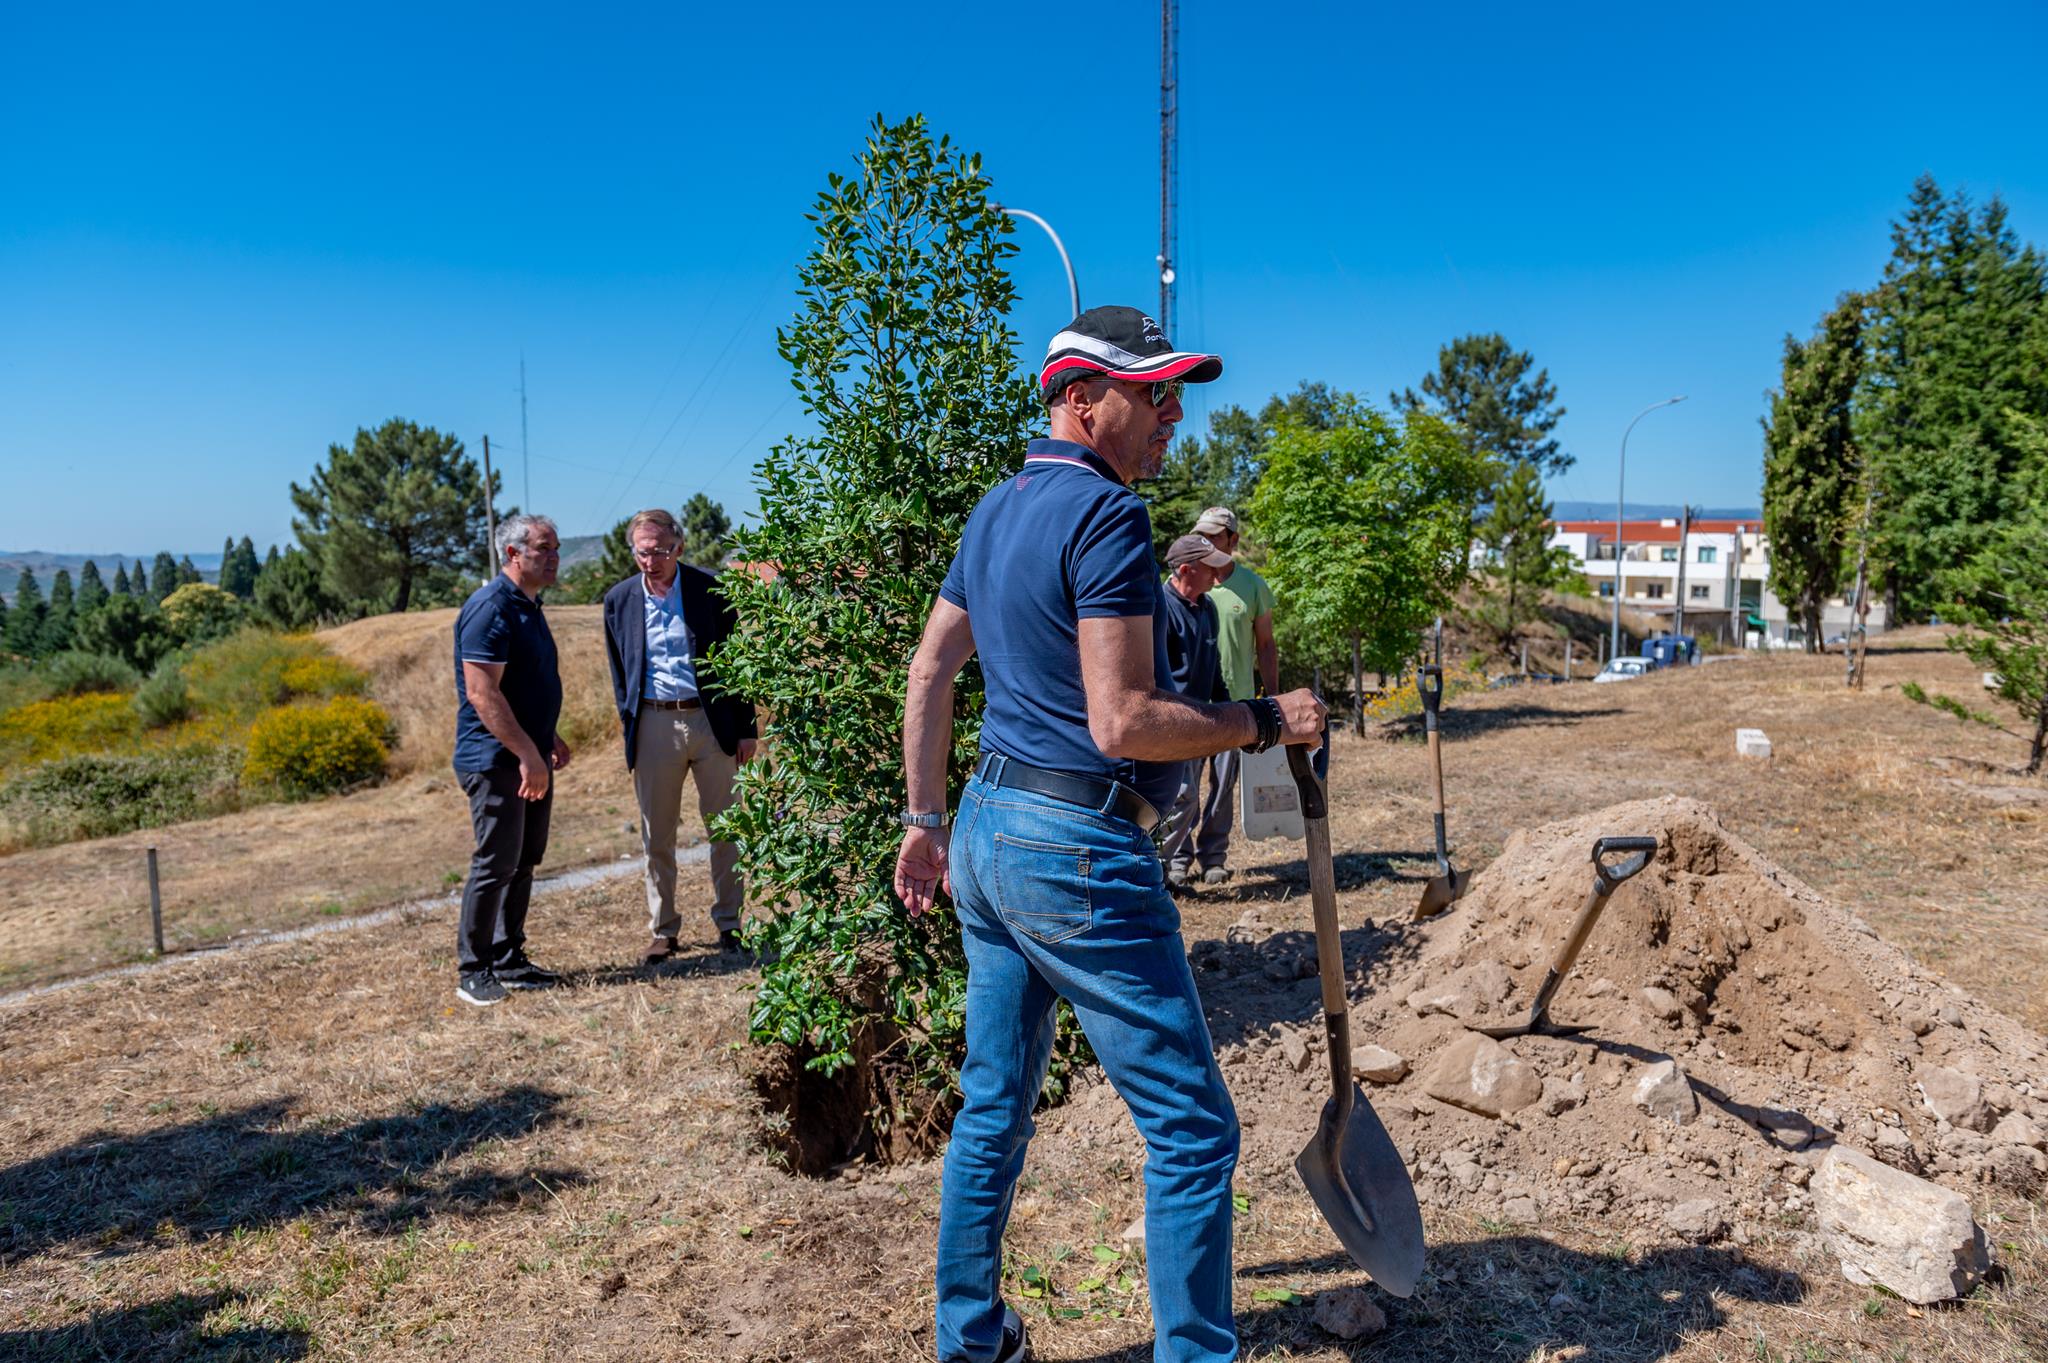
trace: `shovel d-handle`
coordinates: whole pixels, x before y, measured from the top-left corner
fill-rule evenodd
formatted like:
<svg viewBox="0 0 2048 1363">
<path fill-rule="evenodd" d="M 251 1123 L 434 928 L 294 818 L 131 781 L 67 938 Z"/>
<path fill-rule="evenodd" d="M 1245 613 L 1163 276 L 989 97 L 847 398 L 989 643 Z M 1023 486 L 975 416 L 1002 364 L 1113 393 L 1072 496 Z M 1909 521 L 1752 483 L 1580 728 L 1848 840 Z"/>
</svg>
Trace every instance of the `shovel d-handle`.
<svg viewBox="0 0 2048 1363">
<path fill-rule="evenodd" d="M 1354 1103 L 1347 995 L 1345 987 L 1342 943 L 1335 896 L 1334 871 L 1327 820 L 1327 803 L 1323 785 L 1316 777 L 1305 745 L 1290 745 L 1287 749 L 1288 765 L 1297 785 L 1302 809 L 1316 943 L 1316 951 L 1330 1065 L 1335 1128 L 1340 1130 Z"/>
<path fill-rule="evenodd" d="M 1547 1017 L 1548 1005 L 1565 976 L 1570 972 L 1611 896 L 1622 883 L 1643 869 L 1658 846 L 1656 837 L 1612 837 L 1597 839 L 1591 857 L 1596 879 L 1586 901 L 1573 923 L 1569 935 L 1538 991 L 1531 1020 Z M 1612 866 L 1607 864 L 1605 857 L 1632 853 L 1625 862 Z"/>
</svg>

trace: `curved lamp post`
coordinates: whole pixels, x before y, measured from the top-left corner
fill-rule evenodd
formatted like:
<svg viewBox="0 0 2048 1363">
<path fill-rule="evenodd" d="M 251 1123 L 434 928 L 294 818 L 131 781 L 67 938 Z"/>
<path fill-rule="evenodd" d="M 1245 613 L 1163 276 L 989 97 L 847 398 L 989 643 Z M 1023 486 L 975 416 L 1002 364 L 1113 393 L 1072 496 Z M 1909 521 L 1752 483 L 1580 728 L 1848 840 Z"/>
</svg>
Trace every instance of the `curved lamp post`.
<svg viewBox="0 0 2048 1363">
<path fill-rule="evenodd" d="M 1621 446 L 1621 464 L 1618 476 L 1615 555 L 1616 565 L 1610 648 L 1610 658 L 1619 658 L 1621 631 L 1621 607 L 1623 592 L 1623 522 L 1625 465 L 1628 436 L 1638 422 L 1652 411 L 1684 401 L 1687 396 L 1679 395 L 1651 404 L 1636 415 L 1625 430 Z"/>
<path fill-rule="evenodd" d="M 1051 238 L 1064 266 L 1070 293 L 1071 315 L 1078 317 L 1081 311 L 1075 274 L 1068 254 L 1058 234 L 1044 218 L 1030 211 L 999 205 L 994 205 L 1000 212 L 1035 223 Z"/>
</svg>

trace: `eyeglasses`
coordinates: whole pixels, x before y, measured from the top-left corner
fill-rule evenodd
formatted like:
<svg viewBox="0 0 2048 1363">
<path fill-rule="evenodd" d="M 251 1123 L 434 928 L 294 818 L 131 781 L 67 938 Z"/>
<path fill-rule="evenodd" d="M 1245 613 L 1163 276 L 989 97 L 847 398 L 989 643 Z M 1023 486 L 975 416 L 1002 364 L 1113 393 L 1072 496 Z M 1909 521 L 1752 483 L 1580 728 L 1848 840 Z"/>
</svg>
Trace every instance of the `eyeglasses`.
<svg viewBox="0 0 2048 1363">
<path fill-rule="evenodd" d="M 1147 393 L 1151 407 L 1156 409 L 1163 408 L 1170 399 L 1176 401 L 1180 400 L 1187 385 L 1186 380 L 1175 379 L 1135 385 Z M 1097 375 L 1086 381 L 1109 382 L 1133 382 L 1128 380 L 1119 380 L 1107 375 Z"/>
</svg>

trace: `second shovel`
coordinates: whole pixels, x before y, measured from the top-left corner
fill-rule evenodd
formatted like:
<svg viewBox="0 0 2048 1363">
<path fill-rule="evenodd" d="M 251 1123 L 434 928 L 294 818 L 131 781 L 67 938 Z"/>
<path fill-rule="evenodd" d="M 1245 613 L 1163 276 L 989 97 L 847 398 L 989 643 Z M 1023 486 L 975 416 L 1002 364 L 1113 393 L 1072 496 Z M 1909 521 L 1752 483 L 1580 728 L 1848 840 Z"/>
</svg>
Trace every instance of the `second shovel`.
<svg viewBox="0 0 2048 1363">
<path fill-rule="evenodd" d="M 1472 872 L 1454 870 L 1448 857 L 1439 719 L 1443 687 L 1443 673 L 1440 664 L 1423 665 L 1418 674 L 1417 687 L 1423 706 L 1426 736 L 1434 779 L 1434 831 L 1437 872 L 1426 884 L 1411 921 L 1421 921 L 1442 912 L 1467 893 Z"/>
<path fill-rule="evenodd" d="M 1659 845 L 1655 836 L 1599 838 L 1592 851 L 1594 881 L 1587 900 L 1572 924 L 1568 937 L 1540 986 L 1526 1022 L 1509 1026 L 1469 1028 L 1499 1040 L 1533 1034 L 1561 1037 L 1576 1035 L 1590 1030 L 1588 1026 L 1556 1024 L 1550 1020 L 1548 1008 L 1560 984 L 1572 968 L 1611 896 L 1621 884 L 1642 870 Z M 1612 865 L 1605 859 L 1611 856 L 1632 853 L 1626 860 Z"/>
</svg>

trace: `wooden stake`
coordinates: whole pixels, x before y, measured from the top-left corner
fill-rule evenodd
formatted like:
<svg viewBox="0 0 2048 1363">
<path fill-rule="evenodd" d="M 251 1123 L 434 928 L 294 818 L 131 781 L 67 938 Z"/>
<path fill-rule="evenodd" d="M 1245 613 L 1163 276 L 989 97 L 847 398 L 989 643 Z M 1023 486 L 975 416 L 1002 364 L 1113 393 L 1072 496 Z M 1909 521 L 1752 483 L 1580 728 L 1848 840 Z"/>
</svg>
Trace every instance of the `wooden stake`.
<svg viewBox="0 0 2048 1363">
<path fill-rule="evenodd" d="M 158 849 L 152 845 L 146 850 L 147 870 L 154 951 L 159 958 L 165 954 L 159 875 Z"/>
</svg>

